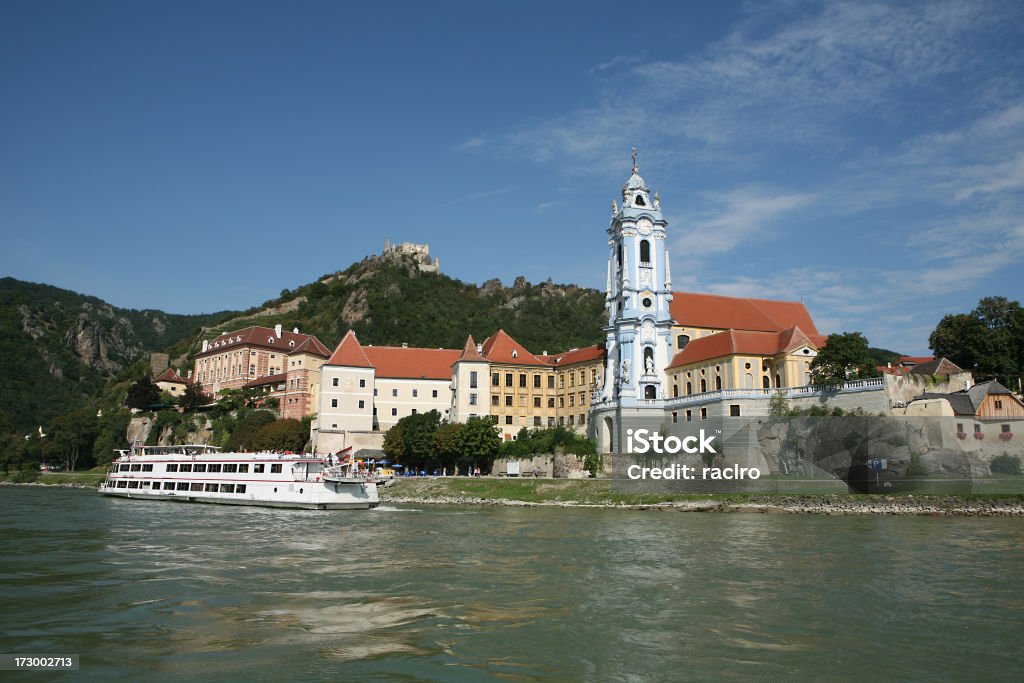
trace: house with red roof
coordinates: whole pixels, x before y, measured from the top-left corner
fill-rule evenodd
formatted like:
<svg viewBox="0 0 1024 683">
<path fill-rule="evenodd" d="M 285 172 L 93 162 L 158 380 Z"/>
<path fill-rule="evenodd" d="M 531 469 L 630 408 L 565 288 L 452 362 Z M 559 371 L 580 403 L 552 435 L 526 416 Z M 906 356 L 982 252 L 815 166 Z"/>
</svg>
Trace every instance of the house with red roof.
<svg viewBox="0 0 1024 683">
<path fill-rule="evenodd" d="M 175 397 L 179 397 L 183 395 L 188 382 L 180 376 L 177 372 L 169 367 L 153 381 L 161 392 L 165 392 Z"/>
<path fill-rule="evenodd" d="M 213 396 L 227 389 L 257 388 L 265 392 L 268 398 L 277 399 L 282 417 L 300 419 L 306 415 L 317 411 L 316 401 L 319 393 L 320 367 L 330 355 L 329 350 L 315 336 L 301 333 L 295 328 L 290 333 L 277 324 L 275 327 L 253 326 L 239 330 L 222 333 L 211 340 L 204 340 L 200 351 L 195 355 L 193 378 L 203 392 Z"/>
</svg>

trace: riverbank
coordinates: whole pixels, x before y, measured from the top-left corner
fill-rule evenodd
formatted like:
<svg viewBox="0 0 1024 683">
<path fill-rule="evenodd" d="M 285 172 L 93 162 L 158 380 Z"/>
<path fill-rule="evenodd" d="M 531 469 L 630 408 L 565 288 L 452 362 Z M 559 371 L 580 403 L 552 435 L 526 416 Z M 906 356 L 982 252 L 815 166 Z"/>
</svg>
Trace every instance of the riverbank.
<svg viewBox="0 0 1024 683">
<path fill-rule="evenodd" d="M 610 479 L 568 480 L 545 479 L 437 478 L 397 479 L 379 490 L 381 502 L 389 504 L 464 505 L 534 507 L 563 507 L 608 508 L 661 511 L 786 513 L 837 515 L 878 514 L 883 515 L 983 516 L 1024 516 L 1024 495 L 896 495 L 816 494 L 812 495 L 714 494 L 635 495 L 613 492 Z"/>
<path fill-rule="evenodd" d="M 614 492 L 609 479 L 590 479 L 580 480 L 548 479 L 450 478 L 401 478 L 379 488 L 381 504 L 588 508 L 690 512 L 735 512 L 835 515 L 891 515 L 1024 517 L 1024 495 L 1015 494 L 1003 495 L 976 494 L 956 495 L 869 495 L 830 493 L 816 494 L 686 494 L 652 495 L 627 494 Z M 79 473 L 42 473 L 33 481 L 13 481 L 9 478 L 0 479 L 0 486 L 21 486 L 96 489 L 104 478 L 104 472 L 91 471 Z"/>
</svg>

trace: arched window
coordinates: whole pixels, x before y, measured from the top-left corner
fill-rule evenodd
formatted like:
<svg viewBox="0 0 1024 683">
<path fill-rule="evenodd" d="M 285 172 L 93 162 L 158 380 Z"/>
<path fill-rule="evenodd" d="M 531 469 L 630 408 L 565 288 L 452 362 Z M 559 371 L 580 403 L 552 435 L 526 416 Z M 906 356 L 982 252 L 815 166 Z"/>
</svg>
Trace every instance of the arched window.
<svg viewBox="0 0 1024 683">
<path fill-rule="evenodd" d="M 701 379 L 700 385 L 700 389 L 701 393 L 705 393 L 707 390 L 707 384 L 705 379 Z"/>
<path fill-rule="evenodd" d="M 673 398 L 677 398 L 679 394 L 678 389 L 678 385 L 674 383 L 672 388 Z"/>
<path fill-rule="evenodd" d="M 749 389 L 753 389 L 753 375 L 748 372 L 745 376 L 745 388 Z"/>
<path fill-rule="evenodd" d="M 769 389 L 771 386 L 770 379 L 766 374 L 764 377 L 763 375 L 763 380 L 762 384 L 764 389 Z"/>
<path fill-rule="evenodd" d="M 656 399 L 656 391 L 655 387 L 651 385 L 647 385 L 645 388 L 645 399 Z"/>
<path fill-rule="evenodd" d="M 780 374 L 776 373 L 775 378 L 775 388 L 781 388 L 781 378 Z"/>
<path fill-rule="evenodd" d="M 623 247 L 621 241 L 617 247 L 617 268 L 620 269 L 622 268 L 623 258 Z"/>
<path fill-rule="evenodd" d="M 721 377 L 716 375 L 715 380 L 715 386 L 716 390 L 721 390 L 722 388 L 722 384 Z"/>
<path fill-rule="evenodd" d="M 680 350 L 684 349 L 690 341 L 690 337 L 686 334 L 677 336 L 677 349 Z"/>
<path fill-rule="evenodd" d="M 650 263 L 651 259 L 650 252 L 650 244 L 648 240 L 641 240 L 640 245 L 640 259 L 641 263 Z"/>
<path fill-rule="evenodd" d="M 635 205 L 638 206 L 642 207 L 646 205 L 642 194 L 637 194 L 635 198 Z"/>
<path fill-rule="evenodd" d="M 652 372 L 654 367 L 654 353 L 652 347 L 644 347 L 644 372 Z"/>
<path fill-rule="evenodd" d="M 692 395 L 692 384 L 691 382 L 687 382 L 686 387 L 686 394 L 688 395 Z"/>
</svg>

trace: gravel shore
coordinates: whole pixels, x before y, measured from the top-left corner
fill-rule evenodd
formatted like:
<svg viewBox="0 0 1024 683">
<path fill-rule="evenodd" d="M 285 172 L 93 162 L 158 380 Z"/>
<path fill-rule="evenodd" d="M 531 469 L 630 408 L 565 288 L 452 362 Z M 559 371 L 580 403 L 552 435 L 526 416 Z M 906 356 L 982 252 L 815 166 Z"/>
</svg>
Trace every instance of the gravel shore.
<svg viewBox="0 0 1024 683">
<path fill-rule="evenodd" d="M 693 500 L 654 504 L 586 503 L 567 501 L 528 502 L 506 499 L 436 496 L 392 496 L 383 488 L 380 492 L 381 502 L 389 504 L 414 504 L 472 506 L 549 507 L 692 512 L 729 512 L 846 515 L 915 515 L 938 516 L 1024 517 L 1024 504 L 1017 501 L 971 500 L 953 497 L 902 498 L 884 497 L 869 500 L 833 497 L 810 497 L 792 496 L 755 499 L 745 502 L 706 500 Z"/>
</svg>

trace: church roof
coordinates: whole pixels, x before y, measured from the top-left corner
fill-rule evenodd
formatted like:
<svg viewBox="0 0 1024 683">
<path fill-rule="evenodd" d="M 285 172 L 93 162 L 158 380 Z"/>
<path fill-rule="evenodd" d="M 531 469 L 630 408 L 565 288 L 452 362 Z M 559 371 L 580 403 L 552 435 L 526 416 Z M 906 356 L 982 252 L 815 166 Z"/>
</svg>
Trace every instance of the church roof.
<svg viewBox="0 0 1024 683">
<path fill-rule="evenodd" d="M 597 344 L 578 349 L 573 349 L 564 353 L 548 357 L 549 361 L 552 365 L 563 366 L 600 359 L 606 358 L 606 349 L 604 344 Z"/>
<path fill-rule="evenodd" d="M 731 329 L 695 339 L 689 342 L 686 347 L 675 355 L 668 367 L 678 367 L 717 358 L 740 354 L 758 356 L 772 356 L 782 353 L 787 353 L 805 346 L 817 347 L 797 326 L 779 332 L 751 331 Z"/>
<path fill-rule="evenodd" d="M 674 292 L 670 308 L 670 314 L 677 324 L 682 326 L 713 329 L 776 332 L 797 326 L 817 346 L 823 345 L 825 337 L 820 335 L 805 305 L 800 302 L 773 300 L 684 292 Z"/>
</svg>

